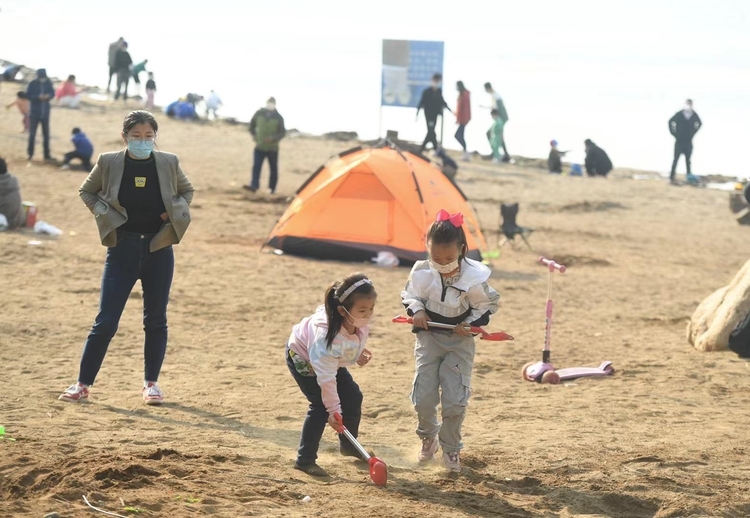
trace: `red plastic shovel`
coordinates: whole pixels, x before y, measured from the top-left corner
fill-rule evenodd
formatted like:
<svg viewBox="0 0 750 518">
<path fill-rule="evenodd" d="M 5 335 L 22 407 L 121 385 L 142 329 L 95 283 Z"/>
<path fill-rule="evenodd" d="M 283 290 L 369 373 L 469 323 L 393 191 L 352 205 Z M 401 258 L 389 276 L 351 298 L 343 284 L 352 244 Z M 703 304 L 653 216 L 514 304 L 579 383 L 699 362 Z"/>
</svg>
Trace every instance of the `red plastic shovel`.
<svg viewBox="0 0 750 518">
<path fill-rule="evenodd" d="M 342 417 L 339 413 L 335 413 L 334 416 L 340 427 L 340 433 L 346 436 L 351 443 L 365 459 L 369 465 L 370 476 L 375 485 L 380 486 L 385 486 L 387 483 L 388 474 L 387 473 L 387 467 L 384 461 L 378 457 L 372 456 L 366 451 L 352 434 L 348 430 L 344 425 Z"/>
<path fill-rule="evenodd" d="M 472 326 L 464 326 L 473 333 L 479 334 L 482 340 L 495 341 L 503 341 L 514 340 L 514 337 L 504 332 L 489 333 L 480 327 Z M 428 321 L 427 323 L 429 327 L 444 329 L 454 329 L 455 325 L 432 322 Z M 401 316 L 397 316 L 392 319 L 393 323 L 413 324 L 413 320 L 411 317 Z"/>
</svg>

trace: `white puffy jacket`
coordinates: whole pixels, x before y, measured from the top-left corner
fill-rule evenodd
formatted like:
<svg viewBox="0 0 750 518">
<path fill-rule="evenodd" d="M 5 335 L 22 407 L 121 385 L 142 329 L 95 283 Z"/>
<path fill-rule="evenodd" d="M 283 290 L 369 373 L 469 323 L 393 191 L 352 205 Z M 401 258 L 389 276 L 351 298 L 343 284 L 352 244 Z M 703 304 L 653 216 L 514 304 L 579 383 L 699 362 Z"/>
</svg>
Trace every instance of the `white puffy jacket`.
<svg viewBox="0 0 750 518">
<path fill-rule="evenodd" d="M 486 325 L 489 321 L 490 315 L 497 312 L 500 296 L 487 282 L 491 273 L 490 269 L 480 262 L 466 258 L 462 262 L 458 281 L 450 286 L 446 286 L 440 273 L 430 267 L 429 261 L 417 261 L 413 267 L 405 288 L 401 295 L 402 301 L 410 316 L 421 310 L 425 310 L 430 321 L 452 324 L 458 324 L 464 322 L 474 325 Z"/>
</svg>

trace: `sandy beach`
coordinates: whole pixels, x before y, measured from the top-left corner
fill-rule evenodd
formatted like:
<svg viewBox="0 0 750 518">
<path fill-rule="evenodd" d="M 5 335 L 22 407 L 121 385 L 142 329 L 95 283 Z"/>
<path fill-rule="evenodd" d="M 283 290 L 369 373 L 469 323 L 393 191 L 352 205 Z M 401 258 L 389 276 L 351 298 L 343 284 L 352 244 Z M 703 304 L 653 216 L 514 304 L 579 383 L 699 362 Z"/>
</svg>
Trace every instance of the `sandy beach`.
<svg viewBox="0 0 750 518">
<path fill-rule="evenodd" d="M 530 240 L 536 251 L 503 247 L 499 258 L 491 260 L 493 286 L 501 293 L 501 309 L 487 329 L 514 334 L 515 342 L 477 342 L 472 397 L 464 427 L 463 472 L 449 475 L 439 465 L 417 466 L 416 418 L 408 398 L 413 375 L 413 335 L 389 320 L 403 311 L 399 295 L 410 270 L 280 256 L 259 249 L 298 186 L 330 156 L 355 145 L 307 137 L 283 140 L 280 155 L 280 182 L 277 195 L 250 194 L 240 187 L 249 180 L 253 145 L 245 125 L 184 123 L 159 115 L 159 149 L 176 153 L 196 189 L 190 230 L 175 250 L 176 268 L 169 309 L 170 340 L 160 382 L 168 401 L 161 407 L 146 407 L 141 398 L 143 340 L 140 286 L 134 289 L 87 405 L 59 403 L 57 396 L 75 380 L 83 343 L 96 314 L 105 248 L 100 244 L 94 220 L 77 195 L 85 174 L 41 162 L 41 139 L 35 161 L 27 164 L 19 114 L 12 110 L 0 118 L 1 154 L 21 181 L 23 197 L 39 206 L 39 218 L 65 231 L 59 239 L 22 232 L 0 232 L 0 358 L 6 381 L 0 401 L 0 424 L 14 441 L 0 440 L 0 517 L 40 517 L 55 510 L 63 517 L 94 516 L 81 497 L 108 511 L 131 516 L 442 517 L 584 517 L 660 518 L 697 516 L 750 517 L 748 433 L 750 426 L 750 364 L 730 352 L 705 354 L 692 350 L 685 338 L 686 321 L 703 298 L 728 282 L 747 259 L 747 229 L 733 221 L 724 191 L 669 186 L 664 180 L 632 180 L 632 171 L 616 170 L 609 179 L 559 177 L 533 167 L 476 161 L 462 166 L 456 180 L 476 208 L 491 247 L 496 249 L 500 202 L 520 202 L 519 224 L 536 229 Z M 333 477 L 320 482 L 292 469 L 306 402 L 286 368 L 282 352 L 292 326 L 316 308 L 330 282 L 356 270 L 371 276 L 380 295 L 368 348 L 375 354 L 369 365 L 351 369 L 365 396 L 360 440 L 389 464 L 389 486 L 374 487 L 363 464 L 340 456 L 334 431 L 326 430 L 318 461 Z M 551 386 L 524 382 L 520 375 L 521 366 L 542 356 L 547 276 L 535 260 L 542 254 L 570 267 L 554 284 L 555 314 L 551 359 L 560 367 L 615 363 L 615 376 Z M 77 125 L 92 139 L 96 153 L 120 149 L 120 122 L 129 109 L 118 105 L 88 103 L 79 110 L 52 109 L 52 154 L 58 158 L 71 149 L 70 130 Z M 15 89 L 3 87 L 0 102 L 10 103 Z"/>
</svg>

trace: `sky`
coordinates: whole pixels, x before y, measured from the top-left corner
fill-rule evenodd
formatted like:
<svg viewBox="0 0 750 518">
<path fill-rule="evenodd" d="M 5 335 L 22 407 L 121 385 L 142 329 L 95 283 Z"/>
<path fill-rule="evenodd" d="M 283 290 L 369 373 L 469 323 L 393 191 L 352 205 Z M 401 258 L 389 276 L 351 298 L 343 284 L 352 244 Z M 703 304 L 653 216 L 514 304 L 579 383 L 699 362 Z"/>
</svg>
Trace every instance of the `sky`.
<svg viewBox="0 0 750 518">
<path fill-rule="evenodd" d="M 380 108 L 381 41 L 387 39 L 445 41 L 444 94 L 449 105 L 455 105 L 454 81 L 462 80 L 471 91 L 474 117 L 466 132 L 470 147 L 487 153 L 484 133 L 491 121 L 483 106 L 488 103 L 481 84 L 490 80 L 504 98 L 510 118 L 505 134 L 510 153 L 545 157 L 551 138 L 580 154 L 583 138 L 592 138 L 608 151 L 616 165 L 667 170 L 672 160 L 672 142 L 666 122 L 690 96 L 705 125 L 697 137 L 694 163 L 699 172 L 740 173 L 725 147 L 743 146 L 743 114 L 750 110 L 750 30 L 750 2 L 731 0 L 633 0 L 618 3 L 586 0 L 553 1 L 365 2 L 331 0 L 255 2 L 165 0 L 137 3 L 119 3 L 96 0 L 0 0 L 0 58 L 46 68 L 53 77 L 75 73 L 81 83 L 102 85 L 107 78 L 105 55 L 109 43 L 124 35 L 135 62 L 148 58 L 159 85 L 158 101 L 165 104 L 190 91 L 205 93 L 214 88 L 225 102 L 224 112 L 245 121 L 273 94 L 288 126 L 311 132 L 354 130 L 367 139 L 397 128 L 405 138 L 422 138 L 425 122 L 415 120 L 414 112 L 405 108 Z M 454 120 L 445 117 L 445 144 L 454 148 Z"/>
</svg>

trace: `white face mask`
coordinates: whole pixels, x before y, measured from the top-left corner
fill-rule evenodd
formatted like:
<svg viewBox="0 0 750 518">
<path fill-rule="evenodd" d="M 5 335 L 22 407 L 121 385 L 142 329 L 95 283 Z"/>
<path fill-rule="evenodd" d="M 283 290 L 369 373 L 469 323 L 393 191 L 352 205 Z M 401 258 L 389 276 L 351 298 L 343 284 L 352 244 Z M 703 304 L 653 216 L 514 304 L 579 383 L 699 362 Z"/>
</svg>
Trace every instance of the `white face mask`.
<svg viewBox="0 0 750 518">
<path fill-rule="evenodd" d="M 437 271 L 442 274 L 448 274 L 454 271 L 458 268 L 459 264 L 459 260 L 456 260 L 450 263 L 445 265 L 441 265 L 430 260 L 430 266 Z"/>
<path fill-rule="evenodd" d="M 274 111 L 276 106 L 275 103 L 267 103 L 266 108 L 267 110 Z"/>
<path fill-rule="evenodd" d="M 368 326 L 370 321 L 371 317 L 354 317 L 344 306 L 344 310 L 350 318 L 347 319 L 348 323 L 352 325 L 356 328 L 362 328 Z"/>
</svg>

